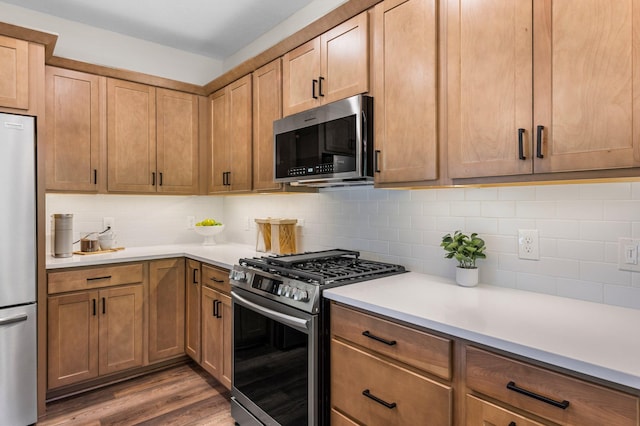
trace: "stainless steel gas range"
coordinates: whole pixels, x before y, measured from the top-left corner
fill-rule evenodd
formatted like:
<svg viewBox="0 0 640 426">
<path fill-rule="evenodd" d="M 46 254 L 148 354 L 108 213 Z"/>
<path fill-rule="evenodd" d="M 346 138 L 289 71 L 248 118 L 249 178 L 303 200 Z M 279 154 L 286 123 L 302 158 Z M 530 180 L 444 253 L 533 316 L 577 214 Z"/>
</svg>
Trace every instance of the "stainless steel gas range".
<svg viewBox="0 0 640 426">
<path fill-rule="evenodd" d="M 242 259 L 234 267 L 230 274 L 233 316 L 232 348 L 233 358 L 232 401 L 232 415 L 238 425 L 329 425 L 329 303 L 321 297 L 324 289 L 405 272 L 404 266 L 360 259 L 358 251 L 332 250 L 289 255 Z"/>
</svg>

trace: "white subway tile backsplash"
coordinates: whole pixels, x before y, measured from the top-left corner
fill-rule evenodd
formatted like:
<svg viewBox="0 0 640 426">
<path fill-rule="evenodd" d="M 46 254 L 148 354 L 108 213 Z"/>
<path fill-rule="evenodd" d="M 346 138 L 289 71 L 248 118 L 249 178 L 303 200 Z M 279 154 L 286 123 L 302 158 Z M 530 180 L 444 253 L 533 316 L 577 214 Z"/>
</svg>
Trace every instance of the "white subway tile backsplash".
<svg viewBox="0 0 640 426">
<path fill-rule="evenodd" d="M 619 237 L 630 237 L 631 233 L 631 225 L 629 222 L 589 221 L 582 221 L 580 224 L 580 240 L 594 241 L 617 242 Z"/>
<path fill-rule="evenodd" d="M 305 227 L 297 227 L 299 250 L 318 250 L 339 247 L 358 250 L 368 258 L 402 264 L 413 271 L 454 278 L 456 262 L 445 258 L 440 244 L 443 234 L 460 229 L 466 233 L 477 232 L 487 241 L 487 259 L 479 261 L 481 283 L 636 308 L 640 310 L 640 273 L 617 270 L 618 237 L 640 238 L 640 182 L 590 184 L 509 186 L 493 188 L 458 188 L 415 190 L 390 190 L 359 187 L 323 190 L 318 193 L 203 197 L 47 194 L 47 214 L 69 212 L 75 215 L 74 228 L 101 228 L 103 216 L 115 217 L 119 242 L 125 247 L 201 241 L 201 237 L 185 229 L 186 216 L 214 217 L 227 225 L 222 239 L 231 242 L 255 245 L 257 233 L 253 218 L 288 217 L 306 220 Z M 541 259 L 536 261 L 518 259 L 517 238 L 519 229 L 538 229 Z M 245 229 L 247 217 L 250 222 L 249 230 Z"/>
<path fill-rule="evenodd" d="M 556 218 L 561 219 L 590 220 L 602 220 L 604 217 L 604 211 L 603 202 L 598 200 L 594 201 L 582 200 L 565 200 L 563 201 L 558 201 L 556 208 Z"/>
<path fill-rule="evenodd" d="M 556 214 L 556 203 L 549 201 L 518 201 L 516 204 L 516 212 L 515 217 L 520 218 L 527 218 L 538 219 L 555 218 Z"/>
</svg>

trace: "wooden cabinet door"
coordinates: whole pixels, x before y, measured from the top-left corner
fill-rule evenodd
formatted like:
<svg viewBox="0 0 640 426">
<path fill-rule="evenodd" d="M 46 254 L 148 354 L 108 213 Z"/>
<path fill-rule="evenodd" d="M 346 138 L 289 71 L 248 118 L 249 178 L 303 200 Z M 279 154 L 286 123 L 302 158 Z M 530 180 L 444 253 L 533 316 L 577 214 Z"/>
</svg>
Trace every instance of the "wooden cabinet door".
<svg viewBox="0 0 640 426">
<path fill-rule="evenodd" d="M 185 260 L 181 258 L 153 261 L 149 262 L 149 361 L 152 362 L 184 354 L 185 334 Z"/>
<path fill-rule="evenodd" d="M 100 300 L 99 307 L 99 368 L 100 374 L 107 374 L 143 365 L 143 284 L 134 285 L 102 289 L 99 293 Z"/>
<path fill-rule="evenodd" d="M 230 390 L 231 387 L 231 301 L 230 297 L 203 285 L 202 292 L 202 361 L 201 365 L 211 374 Z"/>
<path fill-rule="evenodd" d="M 281 184 L 274 182 L 274 148 L 273 121 L 282 118 L 282 64 L 280 58 L 260 68 L 253 72 L 253 190 L 271 190 L 280 188 Z"/>
<path fill-rule="evenodd" d="M 201 266 L 199 262 L 188 259 L 186 261 L 185 288 L 185 308 L 186 310 L 185 315 L 186 323 L 185 350 L 186 354 L 199 363 L 201 359 Z"/>
<path fill-rule="evenodd" d="M 157 112 L 157 171 L 158 175 L 157 188 L 158 192 L 174 194 L 197 194 L 199 179 L 198 153 L 199 148 L 198 135 L 198 100 L 197 96 L 181 92 L 157 88 L 156 92 Z"/>
<path fill-rule="evenodd" d="M 228 136 L 227 140 L 229 145 L 228 152 L 228 169 L 227 184 L 231 192 L 251 191 L 252 182 L 252 76 L 248 75 L 229 85 L 228 90 L 229 114 Z"/>
<path fill-rule="evenodd" d="M 112 79 L 107 80 L 107 112 L 108 132 L 107 136 L 108 150 L 108 190 L 116 192 L 155 192 L 158 178 L 156 171 L 156 105 L 155 88 L 150 86 Z"/>
<path fill-rule="evenodd" d="M 375 73 L 374 80 L 375 136 L 374 140 L 377 160 L 376 182 L 381 183 L 420 181 L 436 179 L 438 175 L 437 162 L 438 151 L 437 76 L 437 16 L 435 0 L 387 0 L 375 6 L 374 19 L 374 65 Z"/>
<path fill-rule="evenodd" d="M 101 153 L 102 147 L 101 134 L 100 103 L 104 96 L 103 77 L 49 66 L 46 69 L 46 110 L 47 120 L 46 124 L 48 137 L 45 147 L 46 151 L 46 189 L 51 190 L 97 192 L 106 187 L 105 179 L 106 173 L 101 164 Z"/>
<path fill-rule="evenodd" d="M 29 109 L 29 43 L 23 40 L 19 40 L 3 36 L 0 36 L 0 106 L 5 107 L 25 110 Z"/>
<path fill-rule="evenodd" d="M 227 167 L 229 159 L 227 135 L 228 135 L 229 111 L 227 105 L 227 101 L 228 97 L 227 90 L 224 88 L 210 95 L 211 132 L 210 147 L 210 170 L 208 186 L 208 193 L 226 192 L 228 189 L 226 185 L 226 179 Z"/>
<path fill-rule="evenodd" d="M 51 297 L 48 298 L 47 323 L 47 329 L 48 377 L 47 388 L 51 389 L 98 377 L 99 372 L 98 353 L 98 291 L 83 292 Z"/>
<path fill-rule="evenodd" d="M 638 21 L 640 4 L 634 0 L 609 1 L 605 0 L 571 0 L 556 2 L 546 0 L 534 3 L 535 38 L 534 43 L 534 126 L 543 126 L 540 154 L 544 157 L 535 157 L 534 172 L 547 172 L 635 167 L 640 166 L 640 106 L 638 102 L 640 90 L 640 37 L 635 27 Z"/>
<path fill-rule="evenodd" d="M 532 104 L 533 100 L 532 75 L 532 2 L 525 2 L 506 0 L 487 0 L 470 2 L 462 0 L 448 0 L 446 17 L 447 61 L 446 65 L 447 141 L 449 177 L 456 178 L 524 174 L 532 172 Z M 520 156 L 519 134 L 522 140 L 522 155 Z"/>
<path fill-rule="evenodd" d="M 320 103 L 319 97 L 320 57 L 320 38 L 316 38 L 286 53 L 283 57 L 283 85 L 282 89 L 283 103 L 283 115 L 286 116 L 318 106 Z"/>
<path fill-rule="evenodd" d="M 466 395 L 466 417 L 465 426 L 503 425 L 532 426 L 542 426 L 542 424 L 500 407 L 488 402 L 479 399 L 470 395 Z"/>
<path fill-rule="evenodd" d="M 369 43 L 368 16 L 367 12 L 363 12 L 327 32 L 320 37 L 321 55 L 321 71 L 318 89 L 322 104 L 346 98 L 369 90 Z"/>
</svg>

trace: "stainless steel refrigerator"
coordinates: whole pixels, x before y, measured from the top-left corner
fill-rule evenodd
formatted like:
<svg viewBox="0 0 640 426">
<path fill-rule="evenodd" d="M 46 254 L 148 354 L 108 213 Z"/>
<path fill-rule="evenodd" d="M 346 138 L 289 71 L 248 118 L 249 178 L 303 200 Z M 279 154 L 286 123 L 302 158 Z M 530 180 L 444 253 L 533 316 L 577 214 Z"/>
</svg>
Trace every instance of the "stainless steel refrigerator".
<svg viewBox="0 0 640 426">
<path fill-rule="evenodd" d="M 37 365 L 36 277 L 37 273 L 36 208 L 36 155 L 35 122 L 34 117 L 6 114 L 0 114 L 0 426 L 30 425 L 37 421 L 36 371 Z"/>
</svg>

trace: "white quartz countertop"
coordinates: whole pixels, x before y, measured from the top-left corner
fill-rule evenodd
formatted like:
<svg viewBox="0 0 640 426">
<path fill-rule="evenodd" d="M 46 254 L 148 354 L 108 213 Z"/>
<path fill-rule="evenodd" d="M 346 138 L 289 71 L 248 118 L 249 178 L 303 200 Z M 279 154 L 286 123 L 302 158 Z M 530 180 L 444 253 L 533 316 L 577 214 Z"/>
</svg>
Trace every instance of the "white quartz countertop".
<svg viewBox="0 0 640 426">
<path fill-rule="evenodd" d="M 412 324 L 434 330 L 604 380 L 640 390 L 640 310 L 619 307 L 481 284 L 472 288 L 461 287 L 444 278 L 410 272 L 404 274 L 328 289 L 323 294 L 329 299 Z"/>
<path fill-rule="evenodd" d="M 224 244 L 206 246 L 199 244 L 180 244 L 178 245 L 166 245 L 126 248 L 120 251 L 98 254 L 74 255 L 68 258 L 55 258 L 48 254 L 46 262 L 47 270 L 76 267 L 111 264 L 116 263 L 149 260 L 176 257 L 186 257 L 225 268 L 230 269 L 243 257 L 255 257 L 264 256 L 266 253 L 256 252 L 254 247 L 246 245 Z"/>
</svg>

